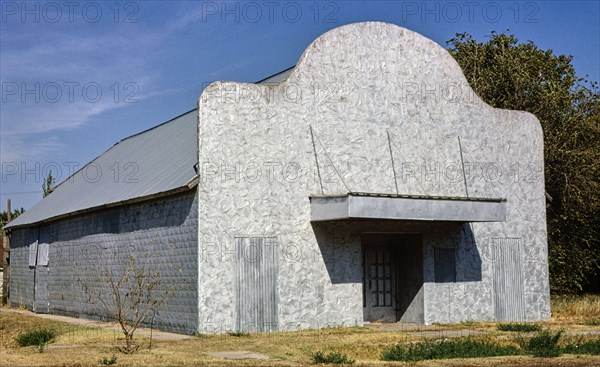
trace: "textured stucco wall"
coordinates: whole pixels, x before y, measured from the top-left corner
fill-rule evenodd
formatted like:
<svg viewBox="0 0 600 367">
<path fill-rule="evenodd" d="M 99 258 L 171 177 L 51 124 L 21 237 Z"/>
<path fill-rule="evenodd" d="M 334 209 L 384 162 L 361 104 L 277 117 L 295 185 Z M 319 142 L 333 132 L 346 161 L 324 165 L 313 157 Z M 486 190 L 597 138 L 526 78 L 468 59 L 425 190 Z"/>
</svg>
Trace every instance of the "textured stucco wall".
<svg viewBox="0 0 600 367">
<path fill-rule="evenodd" d="M 155 327 L 166 330 L 193 334 L 197 329 L 197 197 L 195 190 L 186 193 L 87 214 L 50 223 L 39 228 L 39 243 L 49 243 L 49 267 L 39 266 L 36 276 L 36 312 L 46 312 L 88 318 L 103 318 L 107 316 L 94 297 L 90 299 L 82 289 L 82 285 L 96 286 L 102 278 L 98 277 L 99 272 L 107 269 L 107 263 L 125 264 L 130 253 L 136 257 L 139 265 L 146 263 L 151 272 L 160 272 L 161 282 L 171 289 L 175 289 L 174 295 L 158 314 L 154 322 Z M 11 246 L 11 304 L 25 306 L 32 310 L 34 268 L 28 266 L 29 245 L 38 239 L 38 227 L 13 230 Z M 47 292 L 47 301 L 43 295 Z"/>
<path fill-rule="evenodd" d="M 412 31 L 390 24 L 371 22 L 342 26 L 321 36 L 308 47 L 289 77 L 274 87 L 221 81 L 207 87 L 199 99 L 199 160 L 202 179 L 199 188 L 200 295 L 199 300 L 200 323 L 228 328 L 235 320 L 235 269 L 233 237 L 238 236 L 276 236 L 280 244 L 279 301 L 279 321 L 284 330 L 293 325 L 315 327 L 327 324 L 361 324 L 362 314 L 360 271 L 355 259 L 361 252 L 355 235 L 362 227 L 346 223 L 326 225 L 321 236 L 310 224 L 309 195 L 360 192 L 466 196 L 507 198 L 507 221 L 495 223 L 473 223 L 449 234 L 442 230 L 432 230 L 425 246 L 425 321 L 429 323 L 494 318 L 493 289 L 491 280 L 494 244 L 505 237 L 520 239 L 527 320 L 536 320 L 549 318 L 549 298 L 543 164 L 543 139 L 540 124 L 534 116 L 524 112 L 501 110 L 486 105 L 473 93 L 455 60 L 440 46 Z M 457 283 L 432 283 L 433 246 L 455 241 L 459 248 Z M 335 266 L 327 266 L 328 251 L 339 261 Z M 465 169 L 462 169 L 459 135 Z M 309 126 L 314 134 L 314 148 Z"/>
</svg>

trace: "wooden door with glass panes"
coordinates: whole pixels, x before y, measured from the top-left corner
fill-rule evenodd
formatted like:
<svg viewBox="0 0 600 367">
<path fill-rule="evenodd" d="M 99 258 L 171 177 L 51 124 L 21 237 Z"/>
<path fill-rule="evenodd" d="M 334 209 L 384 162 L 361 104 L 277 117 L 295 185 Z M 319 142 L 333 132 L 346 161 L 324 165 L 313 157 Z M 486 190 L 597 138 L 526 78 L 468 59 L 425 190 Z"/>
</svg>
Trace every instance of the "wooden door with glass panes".
<svg viewBox="0 0 600 367">
<path fill-rule="evenodd" d="M 386 245 L 369 245 L 363 247 L 363 303 L 364 321 L 396 322 L 397 318 L 396 305 L 396 287 L 395 254 L 392 246 Z"/>
</svg>

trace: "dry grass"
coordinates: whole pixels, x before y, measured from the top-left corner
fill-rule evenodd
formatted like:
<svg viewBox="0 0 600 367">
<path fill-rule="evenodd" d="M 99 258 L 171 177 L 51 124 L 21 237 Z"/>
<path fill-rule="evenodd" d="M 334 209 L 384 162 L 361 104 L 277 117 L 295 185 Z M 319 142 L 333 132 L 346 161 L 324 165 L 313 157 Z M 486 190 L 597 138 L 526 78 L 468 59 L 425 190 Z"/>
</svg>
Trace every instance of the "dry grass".
<svg viewBox="0 0 600 367">
<path fill-rule="evenodd" d="M 403 331 L 379 331 L 360 327 L 313 330 L 286 333 L 254 334 L 246 336 L 222 335 L 201 336 L 185 340 L 169 341 L 154 339 L 152 350 L 148 349 L 148 338 L 135 337 L 144 346 L 138 353 L 131 355 L 119 354 L 114 347 L 123 343 L 120 332 L 96 327 L 74 325 L 21 314 L 0 312 L 0 366 L 38 366 L 98 366 L 101 357 L 117 356 L 117 366 L 138 366 L 142 367 L 163 366 L 313 366 L 311 355 L 317 351 L 346 353 L 350 359 L 356 359 L 355 366 L 375 365 L 380 366 L 402 366 L 407 364 L 380 361 L 379 356 L 383 350 L 399 342 L 420 340 L 419 336 Z M 505 357 L 427 361 L 420 362 L 415 365 L 428 367 L 443 366 L 557 366 L 600 366 L 600 358 L 591 356 L 564 356 L 554 359 L 542 360 L 530 357 Z M 21 333 L 41 328 L 50 329 L 58 333 L 56 340 L 41 354 L 36 347 L 17 348 L 14 338 Z M 250 360 L 243 361 L 225 360 L 211 357 L 207 352 L 229 351 L 242 350 L 263 353 L 273 357 L 269 361 Z M 461 327 L 484 331 L 496 336 L 495 323 L 465 323 Z M 560 324 L 546 323 L 550 326 L 571 330 L 583 327 L 578 323 L 568 324 L 564 322 Z M 451 330 L 458 326 L 444 326 L 439 329 Z"/>
<path fill-rule="evenodd" d="M 565 321 L 582 323 L 592 325 L 596 323 L 600 323 L 600 295 L 592 295 L 576 296 L 563 295 L 559 296 L 551 296 L 551 303 L 552 317 L 553 321 Z"/>
</svg>

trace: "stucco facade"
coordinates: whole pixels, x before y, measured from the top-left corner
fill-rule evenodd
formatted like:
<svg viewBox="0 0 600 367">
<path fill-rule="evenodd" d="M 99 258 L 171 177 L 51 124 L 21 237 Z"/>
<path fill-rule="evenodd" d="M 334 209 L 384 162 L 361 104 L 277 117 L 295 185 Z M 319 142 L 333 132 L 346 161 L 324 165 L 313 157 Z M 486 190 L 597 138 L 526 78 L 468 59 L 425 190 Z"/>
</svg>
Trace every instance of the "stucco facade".
<svg viewBox="0 0 600 367">
<path fill-rule="evenodd" d="M 307 48 L 292 73 L 283 82 L 268 86 L 218 81 L 206 88 L 199 100 L 199 165 L 200 169 L 198 242 L 200 250 L 199 289 L 199 329 L 232 328 L 241 322 L 275 322 L 282 330 L 330 325 L 363 325 L 363 254 L 370 249 L 361 238 L 368 233 L 421 234 L 422 264 L 421 285 L 403 315 L 395 317 L 428 323 L 502 319 L 537 320 L 550 318 L 543 166 L 543 137 L 539 122 L 531 113 L 494 109 L 480 100 L 470 88 L 458 64 L 442 47 L 415 32 L 390 24 L 371 22 L 342 26 L 321 36 Z M 311 223 L 311 196 L 345 195 L 353 193 L 422 195 L 427 197 L 502 198 L 506 209 L 506 220 L 491 222 L 455 222 L 400 220 L 347 220 Z M 276 283 L 275 315 L 243 316 L 232 302 L 236 297 L 236 288 L 248 286 L 246 277 L 239 275 L 240 261 L 246 261 L 239 249 L 245 242 L 239 238 L 275 238 L 278 273 L 275 280 L 265 279 L 249 282 L 259 287 L 260 280 Z M 453 275 L 436 281 L 435 251 L 452 257 Z M 265 305 L 255 300 L 254 306 Z"/>
</svg>

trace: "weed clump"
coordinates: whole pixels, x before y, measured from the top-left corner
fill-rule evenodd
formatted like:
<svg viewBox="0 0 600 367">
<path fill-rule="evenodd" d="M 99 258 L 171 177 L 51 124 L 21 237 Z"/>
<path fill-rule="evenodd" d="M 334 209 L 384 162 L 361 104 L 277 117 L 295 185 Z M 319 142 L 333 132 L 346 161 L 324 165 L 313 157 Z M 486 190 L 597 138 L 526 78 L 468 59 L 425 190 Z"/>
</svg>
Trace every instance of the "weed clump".
<svg viewBox="0 0 600 367">
<path fill-rule="evenodd" d="M 600 355 L 600 338 L 594 340 L 588 341 L 580 341 L 575 343 L 571 343 L 562 348 L 562 352 L 568 354 L 579 354 L 596 355 Z"/>
<path fill-rule="evenodd" d="M 523 323 L 501 323 L 497 325 L 497 329 L 501 331 L 520 332 L 535 332 L 540 331 L 542 330 L 541 326 L 537 324 Z"/>
<path fill-rule="evenodd" d="M 416 361 L 438 359 L 467 358 L 490 357 L 499 356 L 516 355 L 520 354 L 519 349 L 512 345 L 503 345 L 496 343 L 483 340 L 468 339 L 446 340 L 425 340 L 415 344 L 407 345 L 398 344 L 384 351 L 381 356 L 381 360 L 392 361 Z"/>
<path fill-rule="evenodd" d="M 532 337 L 526 340 L 520 339 L 519 343 L 525 352 L 536 357 L 548 358 L 549 357 L 557 357 L 561 355 L 561 349 L 558 343 L 563 332 L 552 333 L 550 330 L 542 330 Z"/>
<path fill-rule="evenodd" d="M 112 357 L 102 357 L 99 362 L 103 365 L 113 365 L 117 363 L 117 358 L 113 353 Z"/>
<path fill-rule="evenodd" d="M 230 336 L 237 337 L 246 337 L 250 336 L 250 333 L 241 331 L 231 331 L 233 332 L 228 332 L 229 337 Z"/>
<path fill-rule="evenodd" d="M 15 338 L 17 342 L 20 347 L 33 346 L 39 346 L 42 351 L 45 345 L 53 340 L 56 336 L 56 332 L 51 330 L 45 329 L 37 329 L 39 330 L 34 330 L 21 334 Z"/>
<path fill-rule="evenodd" d="M 342 353 L 333 352 L 326 354 L 320 351 L 318 351 L 312 355 L 313 363 L 338 364 L 353 364 L 356 360 L 349 359 L 347 355 Z"/>
</svg>

